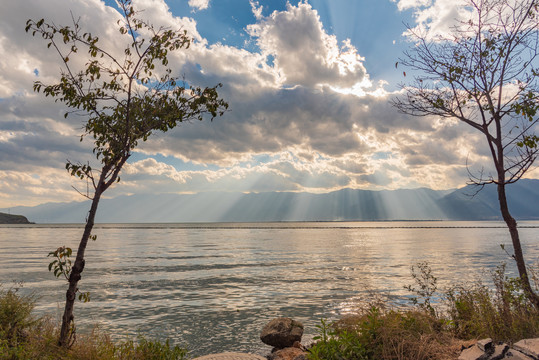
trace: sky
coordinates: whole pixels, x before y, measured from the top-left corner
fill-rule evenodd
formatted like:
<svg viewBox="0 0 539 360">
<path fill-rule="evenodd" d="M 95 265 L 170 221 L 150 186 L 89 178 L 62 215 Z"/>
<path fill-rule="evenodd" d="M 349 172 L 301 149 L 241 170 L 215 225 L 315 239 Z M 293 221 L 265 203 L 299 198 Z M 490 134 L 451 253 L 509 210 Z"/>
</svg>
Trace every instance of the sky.
<svg viewBox="0 0 539 360">
<path fill-rule="evenodd" d="M 462 11 L 457 0 L 314 0 L 308 1 L 254 0 L 132 0 L 141 17 L 156 25 L 186 30 L 193 40 L 189 48 L 170 55 L 170 65 L 175 75 L 182 77 L 191 85 L 208 86 L 223 83 L 219 93 L 229 104 L 229 112 L 211 121 L 184 123 L 166 134 L 158 133 L 137 148 L 123 170 L 120 184 L 107 192 L 108 198 L 121 195 L 167 193 L 291 191 L 321 193 L 347 188 L 375 190 L 426 187 L 434 189 L 449 189 L 465 186 L 469 171 L 487 167 L 490 160 L 480 134 L 454 120 L 402 115 L 388 101 L 399 93 L 405 70 L 394 65 L 413 44 L 406 29 L 420 28 L 432 34 L 445 33 Z M 34 81 L 54 82 L 60 71 L 59 57 L 42 40 L 24 32 L 26 19 L 41 19 L 66 26 L 73 17 L 79 19 L 82 27 L 99 36 L 101 45 L 117 51 L 122 43 L 116 24 L 119 14 L 114 2 L 109 0 L 3 0 L 0 19 L 0 208 L 84 199 L 72 187 L 84 192 L 87 184 L 78 182 L 65 171 L 66 160 L 85 163 L 92 160 L 92 143 L 89 138 L 81 142 L 83 118 L 71 116 L 64 120 L 66 106 L 31 90 Z M 539 177 L 536 170 L 528 177 Z"/>
</svg>

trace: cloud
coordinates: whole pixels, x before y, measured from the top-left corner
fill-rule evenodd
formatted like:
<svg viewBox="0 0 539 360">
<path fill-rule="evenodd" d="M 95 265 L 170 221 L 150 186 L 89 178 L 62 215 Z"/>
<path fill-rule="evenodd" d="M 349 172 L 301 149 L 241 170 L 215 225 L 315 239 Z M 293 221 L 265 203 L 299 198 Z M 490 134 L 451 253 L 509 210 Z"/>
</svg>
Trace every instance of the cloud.
<svg viewBox="0 0 539 360">
<path fill-rule="evenodd" d="M 208 8 L 209 6 L 210 0 L 189 0 L 188 2 L 189 6 L 194 8 L 198 10 L 204 10 Z"/>
<path fill-rule="evenodd" d="M 286 11 L 275 11 L 266 18 L 261 18 L 258 22 L 247 27 L 248 33 L 257 39 L 257 43 L 265 56 L 274 56 L 274 63 L 282 76 L 282 83 L 292 86 L 299 85 L 311 87 L 320 84 L 330 85 L 338 87 L 350 87 L 359 83 L 369 87 L 370 83 L 365 68 L 362 63 L 363 59 L 349 40 L 344 40 L 340 46 L 335 36 L 326 34 L 317 12 L 307 2 L 300 2 L 296 7 L 288 3 Z M 260 17 L 260 12 L 255 13 Z"/>
<path fill-rule="evenodd" d="M 170 64 L 176 74 L 195 86 L 211 86 L 222 83 L 219 93 L 230 105 L 230 111 L 213 121 L 184 123 L 165 134 L 157 133 L 136 150 L 150 159 L 128 162 L 120 183 L 107 196 L 141 192 L 258 191 L 302 191 L 325 192 L 345 187 L 373 189 L 424 186 L 447 188 L 466 183 L 466 156 L 476 163 L 483 161 L 484 148 L 464 145 L 460 138 L 475 139 L 474 134 L 464 127 L 430 118 L 409 117 L 399 113 L 387 102 L 394 95 L 373 87 L 363 59 L 349 41 L 327 34 L 317 12 L 305 1 L 264 17 L 259 2 L 250 1 L 256 21 L 245 29 L 259 47 L 240 48 L 222 43 L 211 44 L 200 34 L 194 18 L 174 16 L 163 0 L 133 0 L 144 19 L 157 25 L 186 30 L 195 40 L 190 47 L 170 54 Z M 100 36 L 100 43 L 120 53 L 125 39 L 117 30 L 118 12 L 97 0 L 28 0 L 32 3 L 11 1 L 5 4 L 0 23 L 0 51 L 6 55 L 0 66 L 0 207 L 35 204 L 42 202 L 82 199 L 69 187 L 74 184 L 83 189 L 87 184 L 75 182 L 63 170 L 66 159 L 85 162 L 92 159 L 92 141 L 79 142 L 84 117 L 72 116 L 64 119 L 65 106 L 32 91 L 33 81 L 54 82 L 58 77 L 59 66 L 57 57 L 42 40 L 24 33 L 26 18 L 43 18 L 63 25 L 72 11 L 75 17 L 81 16 L 81 26 Z M 196 165 L 196 170 L 179 168 L 171 161 L 154 159 L 157 154 Z M 427 6 L 426 2 L 401 2 L 400 7 Z"/>
<path fill-rule="evenodd" d="M 404 33 L 405 36 L 409 36 L 413 33 L 426 35 L 430 38 L 442 37 L 446 38 L 453 33 L 454 28 L 459 26 L 464 22 L 470 19 L 472 12 L 469 6 L 469 2 L 465 0 L 397 0 L 398 10 L 404 10 L 413 9 L 414 13 L 415 25 L 409 30 Z"/>
<path fill-rule="evenodd" d="M 263 6 L 260 6 L 259 1 L 249 0 L 249 2 L 251 6 L 252 12 L 255 17 L 257 20 L 261 20 L 263 17 L 262 13 L 263 9 Z"/>
<path fill-rule="evenodd" d="M 205 45 L 205 41 L 199 33 L 197 29 L 197 25 L 195 20 L 186 16 L 182 17 L 172 15 L 169 7 L 163 0 L 132 0 L 136 10 L 139 11 L 138 16 L 146 21 L 159 27 L 164 27 L 176 30 L 180 29 L 186 31 L 190 37 L 196 41 L 201 42 Z M 190 0 L 189 5 L 200 10 L 206 9 L 209 5 L 209 0 Z"/>
<path fill-rule="evenodd" d="M 72 189 L 71 185 L 76 185 L 70 177 L 66 174 L 65 170 L 51 167 L 41 167 L 39 172 L 25 171 L 12 171 L 7 169 L 0 171 L 0 203 L 9 207 L 19 205 L 26 205 L 30 206 L 53 201 L 79 201 L 83 198 Z M 81 189 L 85 189 L 84 185 Z"/>
<path fill-rule="evenodd" d="M 432 4 L 432 0 L 392 0 L 393 2 L 397 2 L 398 7 L 399 11 L 408 10 L 406 9 L 424 7 L 428 6 Z"/>
</svg>

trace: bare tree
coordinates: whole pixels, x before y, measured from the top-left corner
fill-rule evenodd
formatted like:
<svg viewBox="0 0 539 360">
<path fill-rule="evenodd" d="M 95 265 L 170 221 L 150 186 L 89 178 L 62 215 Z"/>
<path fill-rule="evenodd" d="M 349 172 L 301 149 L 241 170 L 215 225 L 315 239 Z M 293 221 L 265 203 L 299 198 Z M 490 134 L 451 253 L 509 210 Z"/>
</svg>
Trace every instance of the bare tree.
<svg viewBox="0 0 539 360">
<path fill-rule="evenodd" d="M 510 212 L 506 194 L 506 185 L 517 182 L 533 166 L 538 154 L 539 139 L 537 135 L 539 96 L 538 67 L 539 27 L 539 0 L 469 0 L 467 6 L 472 18 L 453 29 L 452 34 L 433 38 L 413 29 L 409 29 L 415 45 L 399 62 L 416 74 L 411 84 L 403 86 L 402 93 L 393 103 L 402 113 L 418 116 L 431 116 L 458 119 L 483 134 L 494 166 L 492 173 L 480 173 L 470 177 L 471 183 L 481 187 L 494 183 L 497 187 L 500 211 L 510 233 L 516 262 L 523 287 L 529 299 L 539 308 L 539 298 L 530 285 L 516 222 Z"/>
<path fill-rule="evenodd" d="M 102 47 L 97 36 L 82 31 L 77 21 L 73 21 L 72 26 L 60 26 L 46 23 L 43 19 L 38 21 L 28 20 L 26 30 L 34 35 L 38 34 L 47 42 L 47 46 L 57 52 L 63 67 L 60 82 L 50 85 L 35 81 L 33 89 L 66 104 L 71 109 L 65 114 L 78 113 L 87 116 L 83 138 L 89 135 L 94 143 L 93 153 L 100 162 L 100 168 L 94 169 L 89 164 L 67 162 L 66 168 L 71 175 L 86 180 L 91 191 L 84 195 L 92 201 L 73 267 L 70 260 L 71 249 L 64 246 L 48 254 L 56 259 L 48 266 L 58 276 L 64 276 L 69 282 L 59 341 L 60 346 L 68 347 L 74 340 L 74 321 L 73 310 L 77 292 L 82 300 L 89 300 L 88 293 L 80 293 L 78 286 L 85 264 L 85 252 L 89 239 L 97 239 L 92 233 L 95 217 L 102 194 L 120 179 L 120 173 L 136 146 L 157 131 L 165 132 L 185 121 L 202 120 L 205 116 L 212 119 L 223 114 L 229 105 L 218 97 L 217 86 L 205 88 L 183 86 L 168 66 L 168 53 L 188 47 L 191 41 L 185 31 L 159 28 L 137 18 L 130 0 L 117 0 L 123 17 L 118 23 L 119 31 L 129 42 L 120 56 L 114 56 L 115 50 Z M 82 57 L 86 64 L 80 71 L 71 59 Z"/>
</svg>

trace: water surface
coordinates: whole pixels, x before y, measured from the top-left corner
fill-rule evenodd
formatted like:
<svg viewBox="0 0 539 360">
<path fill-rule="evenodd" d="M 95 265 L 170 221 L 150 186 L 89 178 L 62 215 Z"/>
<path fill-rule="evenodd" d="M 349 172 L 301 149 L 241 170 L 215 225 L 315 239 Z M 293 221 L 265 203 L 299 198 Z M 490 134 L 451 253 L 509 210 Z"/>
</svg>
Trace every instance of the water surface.
<svg viewBox="0 0 539 360">
<path fill-rule="evenodd" d="M 499 245 L 511 245 L 507 231 L 502 222 L 432 222 L 353 222 L 202 224 L 104 224 L 96 226 L 97 241 L 88 244 L 86 266 L 79 288 L 91 292 L 91 303 L 76 303 L 75 314 L 79 329 L 98 324 L 116 336 L 143 334 L 160 338 L 170 338 L 174 343 L 185 345 L 196 355 L 228 350 L 264 353 L 268 349 L 257 339 L 262 326 L 274 317 L 288 316 L 304 322 L 307 334 L 313 335 L 320 318 L 334 318 L 354 310 L 359 302 L 369 300 L 375 294 L 382 294 L 397 302 L 407 301 L 408 294 L 402 285 L 411 283 L 410 266 L 420 261 L 428 260 L 441 285 L 463 281 L 472 281 L 507 260 L 510 272 L 514 273 L 514 267 Z M 36 311 L 61 316 L 66 284 L 47 271 L 47 253 L 62 245 L 70 246 L 75 250 L 82 233 L 82 225 L 56 225 L 0 226 L 0 282 L 24 281 L 24 291 L 35 291 L 40 297 Z M 520 222 L 524 250 L 528 263 L 539 262 L 539 222 Z"/>
</svg>

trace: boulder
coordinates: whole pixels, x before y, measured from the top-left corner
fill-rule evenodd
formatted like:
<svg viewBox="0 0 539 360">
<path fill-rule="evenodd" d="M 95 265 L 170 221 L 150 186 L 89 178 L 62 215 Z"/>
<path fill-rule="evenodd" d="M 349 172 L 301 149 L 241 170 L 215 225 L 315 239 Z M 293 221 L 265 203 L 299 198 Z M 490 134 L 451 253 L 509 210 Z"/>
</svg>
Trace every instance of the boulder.
<svg viewBox="0 0 539 360">
<path fill-rule="evenodd" d="M 491 338 L 487 338 L 485 339 L 480 340 L 477 342 L 477 346 L 483 351 L 487 353 L 489 353 L 493 352 L 494 348 L 494 345 Z"/>
<path fill-rule="evenodd" d="M 533 358 L 526 355 L 516 350 L 512 349 L 508 351 L 503 359 L 510 360 L 533 360 Z"/>
<path fill-rule="evenodd" d="M 514 344 L 511 349 L 508 345 L 502 343 L 496 344 L 490 339 L 479 340 L 476 344 L 462 351 L 458 359 L 461 360 L 539 360 L 539 338 L 535 339 L 528 339 L 522 340 Z"/>
<path fill-rule="evenodd" d="M 279 349 L 283 349 L 288 347 L 292 347 L 295 342 L 301 342 L 301 338 L 303 334 L 304 328 L 300 322 L 285 317 L 281 317 L 272 320 L 263 327 L 260 337 L 261 341 L 268 345 L 272 346 Z"/>
<path fill-rule="evenodd" d="M 490 357 L 489 360 L 503 360 L 506 354 L 509 349 L 509 347 L 507 344 L 503 343 L 502 344 L 496 345 L 495 344 L 494 351 Z"/>
<path fill-rule="evenodd" d="M 539 358 L 539 338 L 535 338 L 537 339 L 527 339 L 521 340 L 517 342 L 513 345 L 513 348 L 527 355 L 535 358 Z"/>
<path fill-rule="evenodd" d="M 270 355 L 268 357 L 269 360 L 307 360 L 307 353 L 298 348 L 294 347 L 289 347 L 274 352 Z"/>
<path fill-rule="evenodd" d="M 480 349 L 479 346 L 475 345 L 467 349 L 463 350 L 458 359 L 459 360 L 486 360 L 489 358 L 489 354 Z"/>
</svg>

